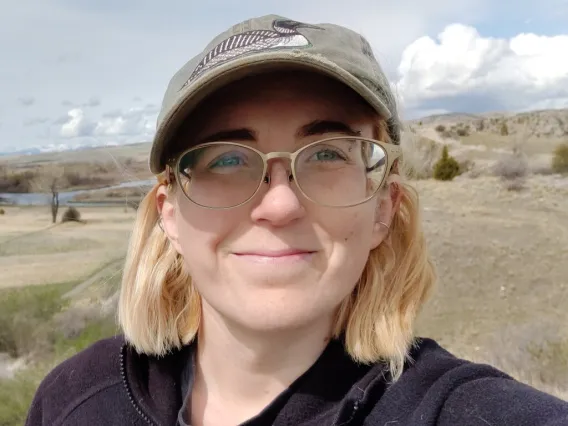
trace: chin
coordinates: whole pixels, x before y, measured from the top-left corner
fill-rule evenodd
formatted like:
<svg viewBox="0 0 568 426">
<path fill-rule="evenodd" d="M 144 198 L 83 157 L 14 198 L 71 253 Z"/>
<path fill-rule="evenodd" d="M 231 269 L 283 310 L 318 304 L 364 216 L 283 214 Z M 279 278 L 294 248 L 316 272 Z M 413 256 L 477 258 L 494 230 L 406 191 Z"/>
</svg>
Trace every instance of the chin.
<svg viewBox="0 0 568 426">
<path fill-rule="evenodd" d="M 224 306 L 218 306 L 218 311 L 232 322 L 252 331 L 263 332 L 280 332 L 288 330 L 303 329 L 313 327 L 320 327 L 322 323 L 330 323 L 328 319 L 332 317 L 341 301 L 336 298 L 328 298 L 319 296 L 317 291 L 308 292 L 306 288 L 277 288 L 273 287 L 269 289 L 257 289 L 246 294 L 246 298 L 236 297 L 232 304 L 224 304 Z"/>
</svg>

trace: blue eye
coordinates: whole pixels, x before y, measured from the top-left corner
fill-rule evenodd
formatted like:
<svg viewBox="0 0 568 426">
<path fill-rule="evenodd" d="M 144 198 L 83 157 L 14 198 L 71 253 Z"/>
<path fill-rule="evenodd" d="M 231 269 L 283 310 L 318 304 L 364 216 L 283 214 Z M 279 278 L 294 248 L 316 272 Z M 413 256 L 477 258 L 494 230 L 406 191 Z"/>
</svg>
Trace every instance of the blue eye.
<svg viewBox="0 0 568 426">
<path fill-rule="evenodd" d="M 223 155 L 215 160 L 210 164 L 209 168 L 232 167 L 240 166 L 245 164 L 244 160 L 240 157 L 235 155 Z"/>
<path fill-rule="evenodd" d="M 313 158 L 317 161 L 332 161 L 345 160 L 345 159 L 341 154 L 336 151 L 329 149 L 324 149 L 322 150 L 317 152 L 311 157 Z"/>
</svg>

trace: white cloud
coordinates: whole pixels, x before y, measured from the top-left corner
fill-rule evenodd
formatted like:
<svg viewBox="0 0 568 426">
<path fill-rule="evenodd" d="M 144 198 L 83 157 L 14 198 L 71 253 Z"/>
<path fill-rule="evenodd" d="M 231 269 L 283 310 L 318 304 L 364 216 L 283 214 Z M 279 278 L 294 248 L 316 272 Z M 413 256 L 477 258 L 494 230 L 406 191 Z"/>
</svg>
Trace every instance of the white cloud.
<svg viewBox="0 0 568 426">
<path fill-rule="evenodd" d="M 568 34 L 551 37 L 532 34 L 520 34 L 508 40 L 481 36 L 475 28 L 459 24 L 453 24 L 446 27 L 435 40 L 429 37 L 422 37 L 413 42 L 404 50 L 398 70 L 399 76 L 397 88 L 406 108 L 437 108 L 443 102 L 459 104 L 465 109 L 472 106 L 467 104 L 468 98 L 475 104 L 483 97 L 483 105 L 492 104 L 501 109 L 522 110 L 545 104 L 552 106 L 568 106 L 568 54 Z"/>
<path fill-rule="evenodd" d="M 62 137 L 67 138 L 74 138 L 84 136 L 89 136 L 92 132 L 94 125 L 86 118 L 84 113 L 82 109 L 76 108 L 68 111 L 68 120 L 61 127 L 60 133 Z"/>
<path fill-rule="evenodd" d="M 59 133 L 63 138 L 90 138 L 98 142 L 104 141 L 105 143 L 111 141 L 120 142 L 149 139 L 154 134 L 158 107 L 151 104 L 141 107 L 134 107 L 123 111 L 119 110 L 115 110 L 104 113 L 97 121 L 86 114 L 84 110 L 80 108 L 76 108 L 69 110 L 66 117 L 55 120 L 54 124 L 61 125 Z"/>
<path fill-rule="evenodd" d="M 94 135 L 106 136 L 137 135 L 143 137 L 149 137 L 154 133 L 158 109 L 155 105 L 147 105 L 144 107 L 134 107 L 124 111 L 114 111 L 104 114 L 94 130 Z"/>
</svg>

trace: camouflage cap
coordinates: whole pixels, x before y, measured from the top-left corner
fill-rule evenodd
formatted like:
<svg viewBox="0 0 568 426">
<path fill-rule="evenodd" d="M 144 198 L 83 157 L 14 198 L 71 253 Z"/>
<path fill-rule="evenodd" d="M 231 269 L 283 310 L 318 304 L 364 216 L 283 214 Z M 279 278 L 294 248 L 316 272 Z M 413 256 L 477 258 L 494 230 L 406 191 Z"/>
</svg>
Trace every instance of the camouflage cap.
<svg viewBox="0 0 568 426">
<path fill-rule="evenodd" d="M 400 144 L 400 125 L 394 96 L 385 74 L 377 61 L 367 40 L 356 32 L 335 24 L 311 24 L 299 22 L 275 15 L 268 15 L 242 22 L 214 38 L 203 51 L 185 64 L 171 79 L 163 99 L 149 161 L 151 171 L 157 175 L 164 170 L 167 162 L 166 149 L 177 129 L 200 102 L 224 85 L 253 74 L 289 68 L 311 70 L 331 77 L 349 86 L 371 105 L 387 121 L 391 140 L 396 144 Z"/>
</svg>

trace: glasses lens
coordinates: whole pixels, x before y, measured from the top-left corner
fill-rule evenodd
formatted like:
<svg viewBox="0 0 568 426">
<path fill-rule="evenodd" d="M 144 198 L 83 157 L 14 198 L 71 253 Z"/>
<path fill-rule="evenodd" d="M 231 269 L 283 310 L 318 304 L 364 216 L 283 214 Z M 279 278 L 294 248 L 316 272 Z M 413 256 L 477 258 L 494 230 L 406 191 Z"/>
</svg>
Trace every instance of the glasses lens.
<svg viewBox="0 0 568 426">
<path fill-rule="evenodd" d="M 324 205 L 337 207 L 353 205 L 364 201 L 376 193 L 385 177 L 387 164 L 387 158 L 385 150 L 379 144 L 356 139 L 345 138 L 325 141 L 306 147 L 298 156 L 295 163 L 297 184 L 306 195 L 316 202 Z"/>
<path fill-rule="evenodd" d="M 263 177 L 263 161 L 260 155 L 251 149 L 241 146 L 224 143 L 216 143 L 194 149 L 183 155 L 179 162 L 179 175 L 180 185 L 186 196 L 194 202 L 205 207 L 218 208 L 228 208 L 241 204 L 254 195 Z"/>
</svg>

